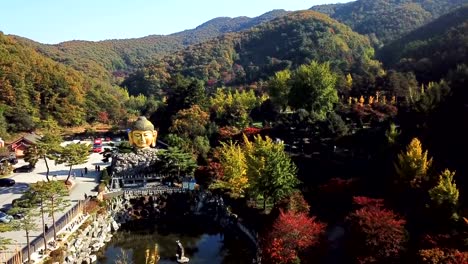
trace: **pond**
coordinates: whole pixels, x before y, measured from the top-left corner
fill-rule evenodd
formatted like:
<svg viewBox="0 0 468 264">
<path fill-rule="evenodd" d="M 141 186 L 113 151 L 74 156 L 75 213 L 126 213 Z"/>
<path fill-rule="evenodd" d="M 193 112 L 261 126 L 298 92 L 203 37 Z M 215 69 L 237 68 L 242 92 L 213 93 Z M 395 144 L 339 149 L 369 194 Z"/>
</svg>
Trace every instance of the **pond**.
<svg viewBox="0 0 468 264">
<path fill-rule="evenodd" d="M 235 232 L 223 233 L 222 229 L 211 223 L 208 219 L 203 219 L 190 217 L 182 220 L 174 220 L 157 223 L 157 224 L 144 221 L 135 222 L 125 225 L 113 235 L 112 240 L 99 252 L 97 264 L 110 264 L 122 259 L 123 254 L 130 260 L 126 263 L 141 264 L 146 263 L 146 252 L 153 253 L 156 245 L 160 257 L 159 264 L 177 263 L 175 256 L 177 248 L 176 241 L 180 240 L 185 250 L 185 256 L 189 258 L 191 264 L 204 263 L 216 264 L 227 263 L 252 263 L 253 255 L 253 249 L 242 233 Z"/>
</svg>

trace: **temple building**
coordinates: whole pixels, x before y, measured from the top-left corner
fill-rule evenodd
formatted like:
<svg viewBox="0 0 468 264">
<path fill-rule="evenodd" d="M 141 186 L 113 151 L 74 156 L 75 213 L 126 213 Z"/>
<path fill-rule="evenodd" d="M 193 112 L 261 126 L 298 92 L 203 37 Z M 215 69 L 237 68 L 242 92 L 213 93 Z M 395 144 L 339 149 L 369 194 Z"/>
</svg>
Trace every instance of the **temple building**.
<svg viewBox="0 0 468 264">
<path fill-rule="evenodd" d="M 25 152 L 29 146 L 37 144 L 38 140 L 42 137 L 41 136 L 34 133 L 29 133 L 15 140 L 14 141 L 7 144 L 9 151 L 13 153 L 18 157 L 23 157 L 25 153 Z"/>
</svg>

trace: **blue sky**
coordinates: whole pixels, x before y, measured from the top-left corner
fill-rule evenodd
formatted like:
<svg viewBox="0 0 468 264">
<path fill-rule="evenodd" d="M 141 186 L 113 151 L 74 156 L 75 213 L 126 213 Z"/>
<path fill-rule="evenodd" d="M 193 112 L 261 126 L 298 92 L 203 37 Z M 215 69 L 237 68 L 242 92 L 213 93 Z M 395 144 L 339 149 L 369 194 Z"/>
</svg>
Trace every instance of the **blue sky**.
<svg viewBox="0 0 468 264">
<path fill-rule="evenodd" d="M 136 38 L 154 34 L 169 34 L 193 28 L 213 18 L 223 16 L 231 17 L 242 16 L 254 17 L 274 9 L 296 10 L 307 9 L 315 5 L 330 3 L 349 2 L 349 0 L 235 0 L 228 1 L 201 0 L 7 0 L 1 2 L 0 30 L 5 34 L 12 34 L 24 37 L 43 43 L 53 44 L 69 40 L 86 40 L 95 41 L 109 39 Z"/>
</svg>

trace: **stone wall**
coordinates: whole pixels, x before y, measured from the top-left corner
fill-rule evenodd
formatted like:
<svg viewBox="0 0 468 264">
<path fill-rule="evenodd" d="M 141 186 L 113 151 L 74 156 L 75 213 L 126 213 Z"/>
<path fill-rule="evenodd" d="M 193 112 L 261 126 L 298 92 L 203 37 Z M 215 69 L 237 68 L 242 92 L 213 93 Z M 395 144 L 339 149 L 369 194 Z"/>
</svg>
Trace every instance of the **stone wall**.
<svg viewBox="0 0 468 264">
<path fill-rule="evenodd" d="M 121 224 L 131 220 L 131 218 L 124 209 L 129 207 L 128 201 L 120 197 L 116 197 L 109 201 L 108 209 L 106 213 L 92 216 L 87 220 L 92 222 L 84 228 L 80 228 L 72 235 L 72 239 L 65 243 L 66 251 L 64 263 L 73 264 L 92 263 L 96 261 L 96 257 L 93 253 L 97 251 L 107 243 L 112 238 L 112 233 L 119 229 Z"/>
<path fill-rule="evenodd" d="M 112 170 L 111 172 L 112 176 L 127 175 L 143 174 L 153 172 L 154 166 L 158 160 L 158 149 L 144 149 L 138 150 L 134 153 L 117 153 L 112 156 L 112 164 L 111 166 Z"/>
</svg>

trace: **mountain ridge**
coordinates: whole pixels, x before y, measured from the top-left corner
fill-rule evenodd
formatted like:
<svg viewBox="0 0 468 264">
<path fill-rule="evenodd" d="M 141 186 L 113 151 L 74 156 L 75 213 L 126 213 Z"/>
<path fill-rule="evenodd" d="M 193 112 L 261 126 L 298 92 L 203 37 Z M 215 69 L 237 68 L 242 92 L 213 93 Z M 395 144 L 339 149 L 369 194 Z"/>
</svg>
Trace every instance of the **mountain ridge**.
<svg viewBox="0 0 468 264">
<path fill-rule="evenodd" d="M 361 34 L 369 35 L 373 41 L 375 46 L 379 47 L 389 43 L 417 28 L 451 11 L 468 3 L 468 0 L 435 1 L 428 0 L 359 0 L 351 2 L 336 4 L 316 5 L 309 9 L 324 13 L 341 22 L 348 25 L 355 31 Z"/>
<path fill-rule="evenodd" d="M 147 62 L 159 57 L 182 49 L 191 45 L 203 42 L 221 35 L 225 33 L 234 32 L 245 30 L 288 13 L 286 10 L 273 10 L 254 18 L 239 17 L 233 18 L 215 18 L 200 25 L 196 28 L 175 33 L 168 35 L 150 35 L 140 38 L 97 41 L 75 40 L 63 42 L 56 44 L 43 44 L 20 36 L 10 35 L 12 37 L 31 46 L 35 46 L 36 50 L 54 60 L 71 66 L 80 71 L 83 71 L 90 75 L 107 81 L 115 78 L 115 76 L 103 76 L 103 71 L 112 72 L 127 71 L 142 66 Z M 120 80 L 114 80 L 117 84 Z"/>
</svg>

